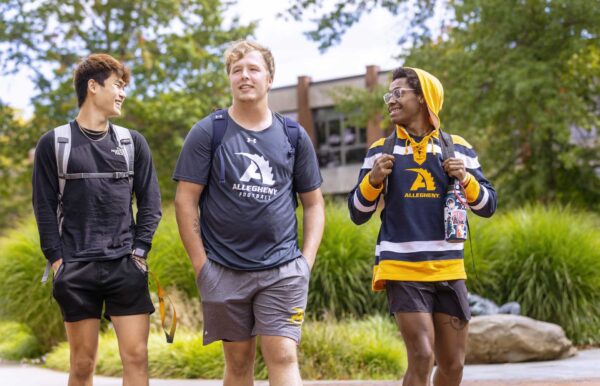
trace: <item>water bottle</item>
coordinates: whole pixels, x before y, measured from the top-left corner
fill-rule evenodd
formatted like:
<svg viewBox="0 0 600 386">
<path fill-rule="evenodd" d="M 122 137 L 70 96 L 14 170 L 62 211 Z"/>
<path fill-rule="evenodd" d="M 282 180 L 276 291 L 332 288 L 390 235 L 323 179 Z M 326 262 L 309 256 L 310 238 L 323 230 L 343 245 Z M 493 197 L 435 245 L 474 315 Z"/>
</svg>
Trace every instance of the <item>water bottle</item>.
<svg viewBox="0 0 600 386">
<path fill-rule="evenodd" d="M 448 242 L 455 243 L 464 242 L 467 238 L 468 229 L 467 228 L 467 208 L 466 200 L 458 180 L 454 179 L 449 186 L 444 199 L 444 217 L 445 239 Z"/>
</svg>

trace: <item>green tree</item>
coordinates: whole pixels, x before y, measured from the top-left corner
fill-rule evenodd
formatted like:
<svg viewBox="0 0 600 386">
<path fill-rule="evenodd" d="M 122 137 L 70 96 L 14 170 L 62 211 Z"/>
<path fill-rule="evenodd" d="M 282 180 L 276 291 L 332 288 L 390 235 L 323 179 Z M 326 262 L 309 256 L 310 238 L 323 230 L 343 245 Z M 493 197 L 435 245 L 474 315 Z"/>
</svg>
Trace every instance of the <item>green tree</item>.
<svg viewBox="0 0 600 386">
<path fill-rule="evenodd" d="M 31 177 L 29 152 L 32 146 L 30 144 L 31 128 L 23 120 L 18 118 L 14 110 L 7 106 L 0 104 L 0 228 L 5 227 L 15 221 L 21 211 L 14 208 L 25 208 L 29 205 L 30 199 L 29 190 Z"/>
<path fill-rule="evenodd" d="M 242 26 L 236 17 L 227 22 L 224 17 L 230 3 L 219 0 L 141 0 L 125 1 L 107 0 L 85 1 L 73 0 L 26 2 L 15 0 L 0 1 L 0 66 L 6 74 L 26 66 L 34 72 L 34 81 L 40 93 L 33 99 L 35 111 L 32 125 L 38 129 L 32 139 L 33 144 L 40 134 L 74 117 L 77 105 L 72 85 L 72 70 L 79 59 L 93 52 L 106 52 L 127 64 L 133 75 L 122 117 L 117 122 L 140 131 L 146 136 L 152 149 L 163 193 L 166 199 L 173 195 L 170 177 L 184 135 L 194 123 L 215 107 L 222 106 L 227 102 L 227 81 L 222 60 L 222 54 L 228 42 L 246 37 L 254 31 L 254 24 Z"/>
<path fill-rule="evenodd" d="M 451 132 L 465 136 L 477 149 L 485 169 L 500 190 L 499 199 L 511 203 L 537 200 L 571 202 L 600 207 L 600 180 L 597 176 L 599 140 L 591 140 L 583 144 L 572 143 L 571 130 L 589 134 L 599 126 L 600 100 L 600 52 L 599 48 L 600 18 L 600 0 L 465 0 L 447 2 L 449 9 L 434 39 L 429 31 L 419 39 L 413 39 L 414 46 L 401 57 L 406 65 L 424 68 L 439 77 L 445 88 L 445 101 L 441 116 L 443 125 Z M 416 1 L 416 18 L 409 12 L 400 12 L 406 1 L 363 0 L 356 2 L 339 2 L 335 12 L 323 16 L 317 23 L 317 29 L 308 34 L 324 47 L 333 44 L 356 19 L 343 16 L 355 6 L 366 11 L 380 5 L 399 15 L 399 24 L 426 27 L 425 21 L 433 15 L 435 1 Z M 298 1 L 291 12 L 297 16 L 310 9 L 315 1 Z M 351 109 L 356 102 L 346 103 Z"/>
</svg>

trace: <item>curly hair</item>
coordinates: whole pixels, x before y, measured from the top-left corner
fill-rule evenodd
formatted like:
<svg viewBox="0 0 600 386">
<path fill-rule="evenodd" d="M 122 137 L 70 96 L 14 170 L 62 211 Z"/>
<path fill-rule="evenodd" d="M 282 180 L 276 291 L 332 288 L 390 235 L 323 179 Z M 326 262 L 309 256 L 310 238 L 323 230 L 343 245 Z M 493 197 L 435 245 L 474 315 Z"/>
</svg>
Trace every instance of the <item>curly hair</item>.
<svg viewBox="0 0 600 386">
<path fill-rule="evenodd" d="M 406 78 L 408 83 L 411 88 L 415 89 L 415 95 L 423 95 L 421 85 L 417 73 L 413 69 L 405 67 L 399 67 L 393 71 L 392 77 L 392 81 L 397 79 Z"/>
</svg>

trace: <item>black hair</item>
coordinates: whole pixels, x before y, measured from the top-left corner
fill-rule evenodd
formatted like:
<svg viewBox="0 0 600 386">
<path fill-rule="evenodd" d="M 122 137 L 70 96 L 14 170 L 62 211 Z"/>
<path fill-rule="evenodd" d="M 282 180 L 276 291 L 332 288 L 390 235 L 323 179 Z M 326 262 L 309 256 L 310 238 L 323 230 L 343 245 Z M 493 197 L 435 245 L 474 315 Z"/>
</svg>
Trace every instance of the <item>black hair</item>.
<svg viewBox="0 0 600 386">
<path fill-rule="evenodd" d="M 392 77 L 392 81 L 397 79 L 406 78 L 408 84 L 411 88 L 415 89 L 415 95 L 423 95 L 421 85 L 417 73 L 413 69 L 406 67 L 399 67 L 393 71 Z"/>
<path fill-rule="evenodd" d="M 91 54 L 80 62 L 77 66 L 74 72 L 74 86 L 78 101 L 78 107 L 82 106 L 87 96 L 88 84 L 89 79 L 93 79 L 102 86 L 104 86 L 104 81 L 114 73 L 126 84 L 129 84 L 130 72 L 126 67 L 113 57 L 107 54 Z"/>
</svg>

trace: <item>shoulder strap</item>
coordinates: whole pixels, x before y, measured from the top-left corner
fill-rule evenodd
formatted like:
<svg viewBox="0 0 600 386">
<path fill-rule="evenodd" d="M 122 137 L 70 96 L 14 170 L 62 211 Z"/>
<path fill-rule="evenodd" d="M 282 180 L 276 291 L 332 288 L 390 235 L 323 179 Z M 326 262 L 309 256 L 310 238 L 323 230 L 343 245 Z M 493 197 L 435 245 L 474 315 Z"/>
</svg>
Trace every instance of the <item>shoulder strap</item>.
<svg viewBox="0 0 600 386">
<path fill-rule="evenodd" d="M 133 141 L 130 130 L 126 128 L 116 125 L 112 125 L 117 141 L 120 145 L 124 151 L 124 155 L 127 166 L 127 172 L 130 185 L 130 189 L 133 194 L 134 158 L 135 160 L 135 149 Z"/>
<path fill-rule="evenodd" d="M 298 145 L 299 137 L 299 133 L 300 127 L 299 123 L 292 119 L 287 117 L 283 116 L 284 131 L 286 135 L 291 146 L 290 156 L 294 156 Z"/>
<path fill-rule="evenodd" d="M 390 135 L 385 139 L 382 150 L 382 153 L 385 154 L 393 155 L 393 153 L 397 136 L 395 128 Z M 387 196 L 388 186 L 388 180 L 389 176 L 385 178 L 384 185 L 384 189 L 383 194 Z"/>
<path fill-rule="evenodd" d="M 65 179 L 71 147 L 71 124 L 65 124 L 54 129 L 55 152 L 57 165 L 59 188 L 59 202 L 61 200 L 64 190 L 66 179 Z"/>
<path fill-rule="evenodd" d="M 54 128 L 54 146 L 57 168 L 59 190 L 57 212 L 57 220 L 59 235 L 62 235 L 62 222 L 63 218 L 62 201 L 62 197 L 65 186 L 67 169 L 71 146 L 71 123 Z M 50 262 L 47 262 L 41 281 L 43 284 L 47 281 L 51 267 Z"/>
<path fill-rule="evenodd" d="M 442 156 L 443 160 L 450 158 L 455 158 L 455 150 L 453 141 L 451 135 L 439 129 L 440 146 L 442 151 Z"/>
<path fill-rule="evenodd" d="M 221 143 L 225 133 L 227 126 L 228 117 L 228 113 L 226 109 L 215 110 L 211 115 L 213 129 L 211 145 L 211 153 L 213 154 Z"/>
<path fill-rule="evenodd" d="M 228 114 L 226 109 L 219 109 L 211 114 L 212 126 L 211 155 L 211 164 L 209 168 L 209 172 L 212 168 L 212 160 L 215 158 L 216 152 L 220 145 L 225 134 L 227 127 L 228 118 Z M 219 182 L 224 184 L 225 180 L 225 166 L 224 157 L 220 157 L 219 174 Z M 210 180 L 210 174 L 207 183 L 208 184 Z"/>
<path fill-rule="evenodd" d="M 387 137 L 386 138 L 384 142 L 382 151 L 384 154 L 388 154 L 392 155 L 395 146 L 396 138 L 396 130 L 394 129 L 392 133 Z"/>
</svg>

